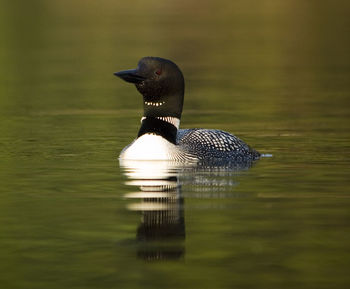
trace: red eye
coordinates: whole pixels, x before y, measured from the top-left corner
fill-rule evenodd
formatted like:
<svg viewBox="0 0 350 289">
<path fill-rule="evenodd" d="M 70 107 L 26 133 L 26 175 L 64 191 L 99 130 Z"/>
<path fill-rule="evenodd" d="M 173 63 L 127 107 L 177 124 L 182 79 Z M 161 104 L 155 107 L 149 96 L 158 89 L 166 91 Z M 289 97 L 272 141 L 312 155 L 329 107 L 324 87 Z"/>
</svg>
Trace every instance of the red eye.
<svg viewBox="0 0 350 289">
<path fill-rule="evenodd" d="M 158 75 L 161 75 L 162 71 L 163 70 L 159 69 L 154 72 Z"/>
</svg>

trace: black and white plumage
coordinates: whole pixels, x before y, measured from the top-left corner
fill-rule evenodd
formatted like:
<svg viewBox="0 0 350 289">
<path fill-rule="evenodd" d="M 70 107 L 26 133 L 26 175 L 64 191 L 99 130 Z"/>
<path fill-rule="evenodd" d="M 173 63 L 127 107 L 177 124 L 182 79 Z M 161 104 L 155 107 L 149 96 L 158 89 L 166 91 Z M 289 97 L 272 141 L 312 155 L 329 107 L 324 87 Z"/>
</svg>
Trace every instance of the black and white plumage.
<svg viewBox="0 0 350 289">
<path fill-rule="evenodd" d="M 221 130 L 207 129 L 185 129 L 183 130 L 179 130 L 177 136 L 177 144 L 183 148 L 192 155 L 196 155 L 201 160 L 218 159 L 235 161 L 252 160 L 259 158 L 260 154 L 247 145 L 246 143 L 237 137 L 227 132 Z"/>
<path fill-rule="evenodd" d="M 155 57 L 145 57 L 140 60 L 136 69 L 117 72 L 115 75 L 128 82 L 134 83 L 139 92 L 143 95 L 144 114 L 141 120 L 141 127 L 136 139 L 121 152 L 120 159 L 143 160 L 151 160 L 198 161 L 206 163 L 240 163 L 251 162 L 259 158 L 260 154 L 249 146 L 243 141 L 230 133 L 219 130 L 207 129 L 179 129 L 180 120 L 182 112 L 184 95 L 184 79 L 181 71 L 176 64 L 166 59 Z"/>
</svg>

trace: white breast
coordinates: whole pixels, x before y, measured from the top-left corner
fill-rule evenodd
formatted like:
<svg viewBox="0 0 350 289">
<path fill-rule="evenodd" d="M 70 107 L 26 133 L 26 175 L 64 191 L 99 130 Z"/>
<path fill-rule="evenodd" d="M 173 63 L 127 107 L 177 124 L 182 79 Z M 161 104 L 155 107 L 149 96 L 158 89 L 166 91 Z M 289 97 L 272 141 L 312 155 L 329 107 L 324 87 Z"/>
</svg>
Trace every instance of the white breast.
<svg viewBox="0 0 350 289">
<path fill-rule="evenodd" d="M 178 149 L 177 146 L 171 143 L 165 139 L 160 136 L 152 134 L 144 134 L 133 142 L 128 146 L 124 148 L 119 157 L 120 159 L 129 160 L 172 160 L 176 157 Z"/>
</svg>

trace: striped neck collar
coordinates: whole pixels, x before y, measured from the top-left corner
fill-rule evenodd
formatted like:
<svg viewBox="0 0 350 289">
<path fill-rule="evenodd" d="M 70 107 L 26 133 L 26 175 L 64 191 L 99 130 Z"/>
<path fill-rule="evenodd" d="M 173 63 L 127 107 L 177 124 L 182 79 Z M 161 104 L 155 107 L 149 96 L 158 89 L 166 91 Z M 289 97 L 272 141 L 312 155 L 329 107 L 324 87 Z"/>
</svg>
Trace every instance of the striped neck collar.
<svg viewBox="0 0 350 289">
<path fill-rule="evenodd" d="M 155 118 L 169 123 L 176 127 L 176 129 L 179 129 L 180 121 L 181 120 L 175 117 L 157 117 Z M 143 120 L 147 118 L 146 117 L 142 117 L 141 120 L 141 124 Z"/>
<path fill-rule="evenodd" d="M 158 135 L 162 137 L 171 143 L 175 145 L 176 145 L 177 134 L 177 130 L 178 130 L 176 126 L 163 118 L 157 117 L 143 117 L 141 122 L 141 126 L 140 128 L 137 136 L 138 138 L 146 134 L 151 134 Z"/>
</svg>

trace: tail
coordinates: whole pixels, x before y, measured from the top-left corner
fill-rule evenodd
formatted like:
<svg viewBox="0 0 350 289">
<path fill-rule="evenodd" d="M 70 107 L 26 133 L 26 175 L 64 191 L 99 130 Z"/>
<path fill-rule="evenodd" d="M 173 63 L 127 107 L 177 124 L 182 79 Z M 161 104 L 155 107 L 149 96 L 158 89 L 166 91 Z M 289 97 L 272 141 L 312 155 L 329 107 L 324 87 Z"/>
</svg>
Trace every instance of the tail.
<svg viewBox="0 0 350 289">
<path fill-rule="evenodd" d="M 273 157 L 273 155 L 271 154 L 265 153 L 267 154 L 260 154 L 260 157 Z"/>
</svg>

